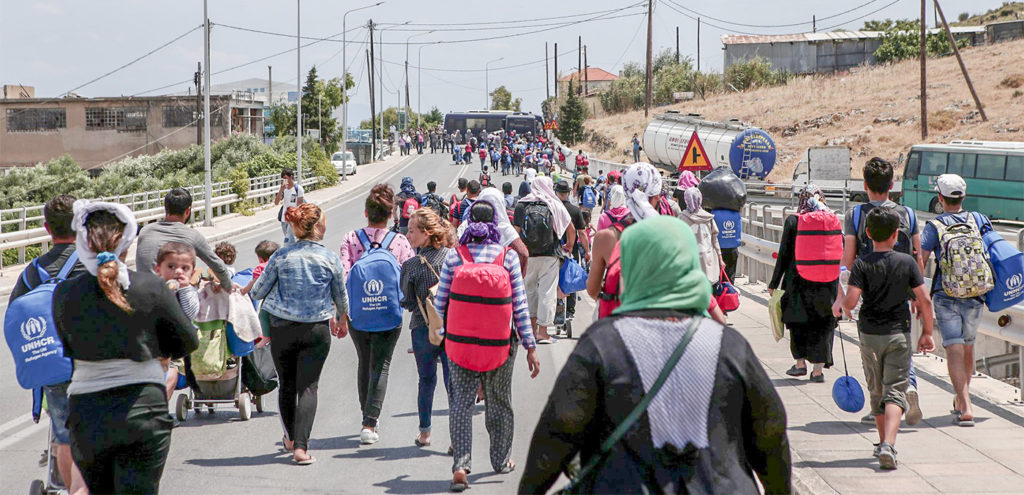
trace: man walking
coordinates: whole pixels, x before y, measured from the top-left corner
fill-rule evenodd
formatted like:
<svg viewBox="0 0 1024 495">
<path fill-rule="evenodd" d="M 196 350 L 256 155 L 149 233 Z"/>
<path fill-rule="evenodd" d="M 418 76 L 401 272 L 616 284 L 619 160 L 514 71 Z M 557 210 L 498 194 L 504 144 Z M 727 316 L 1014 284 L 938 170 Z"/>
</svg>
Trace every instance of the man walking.
<svg viewBox="0 0 1024 495">
<path fill-rule="evenodd" d="M 284 214 L 289 207 L 296 207 L 304 202 L 304 191 L 301 185 L 295 183 L 294 178 L 294 172 L 289 169 L 284 169 L 281 174 L 282 181 L 279 190 L 275 196 L 275 205 L 282 204 L 278 214 L 278 220 L 281 224 L 285 245 L 295 241 L 290 224 L 284 220 Z"/>
<path fill-rule="evenodd" d="M 634 162 L 640 162 L 640 155 L 641 147 L 640 142 L 638 138 L 638 134 L 634 132 L 631 142 L 632 146 L 632 150 Z"/>
</svg>

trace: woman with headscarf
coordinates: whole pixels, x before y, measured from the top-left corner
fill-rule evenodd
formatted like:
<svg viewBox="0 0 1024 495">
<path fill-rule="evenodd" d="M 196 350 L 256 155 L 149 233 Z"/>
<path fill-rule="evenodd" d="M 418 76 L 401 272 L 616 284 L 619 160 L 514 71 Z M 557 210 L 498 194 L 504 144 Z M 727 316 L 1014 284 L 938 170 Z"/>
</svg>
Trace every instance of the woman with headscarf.
<svg viewBox="0 0 1024 495">
<path fill-rule="evenodd" d="M 833 364 L 832 351 L 834 331 L 839 323 L 832 313 L 831 306 L 837 295 L 837 282 L 815 282 L 804 279 L 797 272 L 795 256 L 796 239 L 799 215 L 826 208 L 819 188 L 811 183 L 800 192 L 798 212 L 785 220 L 778 254 L 772 278 L 769 284 L 769 293 L 780 287 L 786 292 L 781 299 L 782 321 L 790 331 L 790 344 L 792 356 L 797 361 L 786 373 L 790 376 L 799 377 L 807 374 L 807 361 L 813 363 L 813 370 L 810 376 L 812 382 L 824 383 L 822 368 L 828 368 Z"/>
<path fill-rule="evenodd" d="M 408 229 L 409 216 L 423 204 L 423 197 L 416 191 L 412 177 L 407 176 L 402 178 L 400 192 L 395 197 L 393 212 L 394 220 L 398 227 L 399 232 L 404 235 Z"/>
<path fill-rule="evenodd" d="M 567 246 L 575 246 L 577 231 L 571 228 L 571 218 L 568 211 L 555 193 L 551 179 L 544 176 L 537 176 L 531 184 L 532 193 L 521 200 L 515 209 L 513 223 L 516 229 L 524 239 L 530 256 L 525 275 L 525 282 L 532 322 L 537 335 L 538 343 L 545 344 L 553 343 L 546 328 L 553 325 L 556 311 L 560 255 L 568 256 Z M 566 245 L 560 245 L 560 239 L 566 235 Z M 545 216 L 550 214 L 550 222 Z"/>
<path fill-rule="evenodd" d="M 498 215 L 495 220 L 496 227 L 500 235 L 499 243 L 504 247 L 512 249 L 518 256 L 522 267 L 528 266 L 528 261 L 529 253 L 525 244 L 509 218 L 507 214 L 503 215 Z M 477 202 L 483 201 L 491 205 L 498 212 L 506 211 L 504 198 L 500 192 L 494 188 L 486 188 L 481 192 L 477 198 Z M 468 226 L 465 222 L 460 224 L 457 230 L 457 238 L 461 238 Z"/>
<path fill-rule="evenodd" d="M 534 433 L 519 493 L 546 493 L 578 452 L 582 466 L 598 461 L 575 488 L 582 493 L 759 493 L 758 482 L 766 493 L 789 493 L 791 472 L 784 406 L 750 345 L 737 331 L 705 318 L 711 289 L 701 268 L 692 231 L 679 219 L 665 216 L 643 221 L 624 231 L 621 248 L 624 290 L 621 304 L 612 317 L 599 320 L 586 330 L 558 377 Z M 661 387 L 618 442 L 602 456 L 601 445 L 650 391 L 654 382 L 685 338 L 689 344 Z"/>
<path fill-rule="evenodd" d="M 630 210 L 626 205 L 626 192 L 620 184 L 611 185 L 607 197 L 607 201 L 605 205 L 605 210 L 599 217 L 597 227 L 599 231 L 604 229 L 610 226 L 614 223 L 619 223 L 623 222 L 626 216 L 630 214 Z"/>
<path fill-rule="evenodd" d="M 532 378 L 538 376 L 540 363 L 535 354 L 535 342 L 529 319 L 529 309 L 518 257 L 509 255 L 508 249 L 500 243 L 501 236 L 495 219 L 503 215 L 488 202 L 478 201 L 472 206 L 466 228 L 461 235 L 458 249 L 449 251 L 440 274 L 440 281 L 434 303 L 438 314 L 448 314 L 456 272 L 471 263 L 476 264 L 494 263 L 500 257 L 504 258 L 499 264 L 508 272 L 512 304 L 512 331 L 507 359 L 498 367 L 489 371 L 477 371 L 467 368 L 462 356 L 471 352 L 460 352 L 451 345 L 445 347 L 449 359 L 451 379 L 449 403 L 450 413 L 449 425 L 454 457 L 451 490 L 460 492 L 469 487 L 467 477 L 471 470 L 473 408 L 476 402 L 478 388 L 482 386 L 487 398 L 485 404 L 487 429 L 490 435 L 490 463 L 495 472 L 506 474 L 514 470 L 515 464 L 510 460 L 514 429 L 511 401 L 511 381 L 517 345 L 522 345 L 527 351 L 527 359 Z M 464 347 L 470 347 L 474 337 L 457 334 L 456 328 L 472 325 L 457 319 L 462 317 L 455 315 L 448 319 L 446 327 L 450 333 L 445 338 Z M 499 346 L 474 345 L 478 353 L 490 353 Z M 509 319 L 505 319 L 500 325 L 507 325 Z M 503 330 L 497 334 L 507 335 Z"/>
<path fill-rule="evenodd" d="M 659 210 L 662 191 L 662 180 L 660 174 L 650 163 L 640 162 L 629 167 L 623 175 L 622 182 L 626 195 L 626 204 L 636 221 L 639 221 L 666 213 Z"/>
<path fill-rule="evenodd" d="M 167 413 L 167 399 L 164 388 L 165 373 L 159 358 L 181 359 L 199 346 L 196 330 L 162 279 L 150 272 L 137 272 L 128 269 L 123 259 L 136 236 L 137 226 L 134 214 L 124 205 L 78 200 L 73 205 L 77 252 L 88 273 L 70 279 L 56 286 L 53 298 L 53 316 L 66 356 L 73 360 L 74 370 L 68 390 L 70 412 L 67 424 L 71 434 L 72 455 L 91 493 L 157 493 L 170 444 L 172 420 Z"/>
<path fill-rule="evenodd" d="M 690 187 L 683 192 L 685 209 L 678 215 L 692 230 L 697 240 L 698 251 L 703 271 L 712 284 L 719 282 L 721 273 L 724 266 L 718 241 L 718 228 L 713 215 L 702 208 L 702 195 L 698 187 Z"/>
</svg>

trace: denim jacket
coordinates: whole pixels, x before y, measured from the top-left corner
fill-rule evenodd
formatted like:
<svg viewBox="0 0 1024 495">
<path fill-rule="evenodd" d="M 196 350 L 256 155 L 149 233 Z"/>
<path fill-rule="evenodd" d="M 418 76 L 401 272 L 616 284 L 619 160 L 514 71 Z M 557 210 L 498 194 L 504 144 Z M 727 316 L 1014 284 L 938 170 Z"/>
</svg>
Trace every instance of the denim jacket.
<svg viewBox="0 0 1024 495">
<path fill-rule="evenodd" d="M 252 298 L 264 300 L 262 308 L 273 315 L 286 320 L 298 322 L 318 322 L 330 319 L 337 314 L 345 314 L 348 310 L 348 301 L 341 262 L 338 255 L 316 242 L 300 240 L 298 242 L 287 244 L 273 255 L 252 289 Z"/>
</svg>

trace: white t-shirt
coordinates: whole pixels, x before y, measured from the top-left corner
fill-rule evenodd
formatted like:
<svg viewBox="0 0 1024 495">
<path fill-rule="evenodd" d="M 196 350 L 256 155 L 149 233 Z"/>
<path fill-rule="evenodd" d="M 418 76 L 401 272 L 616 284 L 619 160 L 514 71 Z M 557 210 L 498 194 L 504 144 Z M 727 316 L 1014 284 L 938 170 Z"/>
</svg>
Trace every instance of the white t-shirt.
<svg viewBox="0 0 1024 495">
<path fill-rule="evenodd" d="M 304 191 L 301 185 L 295 183 L 295 186 L 284 190 L 282 197 L 281 208 L 279 218 L 279 220 L 283 221 L 285 211 L 290 207 L 298 206 L 299 199 L 304 197 Z"/>
</svg>

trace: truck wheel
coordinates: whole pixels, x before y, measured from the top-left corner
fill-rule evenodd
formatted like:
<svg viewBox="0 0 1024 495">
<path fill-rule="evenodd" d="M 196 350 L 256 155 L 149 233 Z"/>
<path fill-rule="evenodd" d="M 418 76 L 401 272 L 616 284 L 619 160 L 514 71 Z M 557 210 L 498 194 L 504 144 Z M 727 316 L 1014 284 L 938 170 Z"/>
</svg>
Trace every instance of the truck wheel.
<svg viewBox="0 0 1024 495">
<path fill-rule="evenodd" d="M 930 203 L 929 211 L 935 214 L 939 214 L 943 213 L 942 207 L 937 198 L 933 198 Z"/>
</svg>

